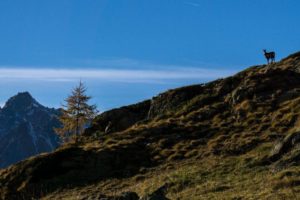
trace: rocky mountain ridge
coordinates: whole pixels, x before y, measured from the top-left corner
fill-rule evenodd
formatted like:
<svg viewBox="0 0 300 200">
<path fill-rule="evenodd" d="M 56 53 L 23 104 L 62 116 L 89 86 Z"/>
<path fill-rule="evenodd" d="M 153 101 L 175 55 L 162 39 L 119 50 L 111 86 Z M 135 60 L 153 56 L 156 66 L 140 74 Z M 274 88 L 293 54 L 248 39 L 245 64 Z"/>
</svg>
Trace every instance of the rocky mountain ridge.
<svg viewBox="0 0 300 200">
<path fill-rule="evenodd" d="M 69 143 L 52 153 L 41 155 L 24 161 L 0 171 L 0 193 L 3 199 L 41 198 L 46 199 L 93 199 L 110 198 L 125 199 L 123 192 L 129 192 L 135 196 L 150 196 L 162 187 L 166 199 L 294 199 L 300 195 L 299 141 L 300 109 L 300 53 L 296 53 L 274 64 L 251 67 L 233 76 L 204 84 L 194 85 L 167 91 L 149 100 L 137 104 L 108 111 L 95 118 L 91 126 L 77 144 Z M 106 131 L 110 122 L 110 131 Z"/>
<path fill-rule="evenodd" d="M 50 109 L 45 107 L 40 104 L 27 92 L 22 92 L 10 98 L 6 103 L 2 109 L 0 109 L 0 168 L 2 168 L 34 155 L 44 152 L 49 152 L 55 150 L 59 144 L 59 139 L 53 131 L 53 127 L 59 126 L 59 122 L 57 117 L 59 113 L 59 111 L 55 109 Z"/>
</svg>

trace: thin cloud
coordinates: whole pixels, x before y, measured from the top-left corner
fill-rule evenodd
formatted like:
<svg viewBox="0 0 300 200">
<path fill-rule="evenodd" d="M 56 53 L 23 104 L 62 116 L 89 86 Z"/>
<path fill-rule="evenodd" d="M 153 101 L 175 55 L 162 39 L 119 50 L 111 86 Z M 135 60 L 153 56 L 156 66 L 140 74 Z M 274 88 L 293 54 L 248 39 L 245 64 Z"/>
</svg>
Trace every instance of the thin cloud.
<svg viewBox="0 0 300 200">
<path fill-rule="evenodd" d="M 187 68 L 172 68 L 155 70 L 145 69 L 147 70 L 131 69 L 67 69 L 45 68 L 5 68 L 1 67 L 0 70 L 0 80 L 27 80 L 50 81 L 62 82 L 75 81 L 79 79 L 88 79 L 104 81 L 117 82 L 129 82 L 133 83 L 135 82 L 139 83 L 160 82 L 172 81 L 188 79 L 194 79 L 192 80 L 201 79 L 213 79 L 225 77 L 233 74 L 235 71 L 230 70 L 226 70 L 206 69 L 186 67 Z"/>
<path fill-rule="evenodd" d="M 190 2 L 186 1 L 184 2 L 187 6 L 188 5 L 195 7 L 199 7 L 200 5 L 201 4 L 194 2 Z"/>
</svg>

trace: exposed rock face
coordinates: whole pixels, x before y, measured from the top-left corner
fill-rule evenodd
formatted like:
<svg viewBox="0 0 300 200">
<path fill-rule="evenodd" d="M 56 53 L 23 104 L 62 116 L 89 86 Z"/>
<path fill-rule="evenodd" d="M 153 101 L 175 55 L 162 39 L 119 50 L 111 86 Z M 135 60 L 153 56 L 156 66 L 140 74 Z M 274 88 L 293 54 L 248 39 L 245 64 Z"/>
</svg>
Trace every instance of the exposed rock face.
<svg viewBox="0 0 300 200">
<path fill-rule="evenodd" d="M 300 139 L 300 132 L 296 131 L 298 132 L 293 132 L 287 135 L 286 137 L 275 144 L 267 159 L 263 159 L 264 164 L 265 163 L 274 163 L 273 167 L 272 167 L 275 171 L 287 168 L 290 166 L 299 165 L 300 163 L 300 145 L 299 147 Z"/>
<path fill-rule="evenodd" d="M 209 94 L 210 90 L 209 91 L 205 90 L 202 84 L 198 85 L 189 86 L 173 90 L 170 90 L 155 97 L 149 100 L 132 105 L 126 106 L 119 108 L 107 111 L 101 114 L 94 119 L 91 128 L 86 130 L 85 135 L 90 135 L 96 131 L 105 133 L 109 133 L 121 131 L 125 130 L 135 124 L 139 122 L 150 120 L 156 117 L 159 117 L 169 113 L 172 113 L 184 105 L 192 99 L 202 93 Z M 201 103 L 205 104 L 210 102 L 215 97 L 208 96 L 207 98 L 203 98 Z"/>
<path fill-rule="evenodd" d="M 39 104 L 27 91 L 23 93 L 19 93 L 7 101 L 5 105 L 0 111 L 0 168 L 2 168 L 34 155 L 44 152 L 49 152 L 57 148 L 59 140 L 52 128 L 60 126 L 57 117 L 60 111 L 47 108 Z"/>
<path fill-rule="evenodd" d="M 281 141 L 277 143 L 274 147 L 274 148 L 271 153 L 269 158 L 271 161 L 275 161 L 281 158 L 284 154 L 288 153 L 291 149 L 295 148 L 296 145 L 300 143 L 300 132 L 295 132 L 288 135 Z"/>
<path fill-rule="evenodd" d="M 92 127 L 86 130 L 86 135 L 88 135 L 96 131 L 108 133 L 120 131 L 124 130 L 128 128 L 134 124 L 147 118 L 149 107 L 150 109 L 150 100 L 148 100 L 143 102 L 128 106 L 126 106 L 108 111 L 101 114 L 101 115 L 97 116 L 93 122 Z"/>
<path fill-rule="evenodd" d="M 157 116 L 162 115 L 175 110 L 180 107 L 184 104 L 189 100 L 198 95 L 202 93 L 204 89 L 202 85 L 192 85 L 194 86 L 190 86 L 168 91 L 168 92 L 163 93 L 155 97 L 151 100 L 151 105 L 148 116 L 150 118 L 152 118 Z"/>
</svg>

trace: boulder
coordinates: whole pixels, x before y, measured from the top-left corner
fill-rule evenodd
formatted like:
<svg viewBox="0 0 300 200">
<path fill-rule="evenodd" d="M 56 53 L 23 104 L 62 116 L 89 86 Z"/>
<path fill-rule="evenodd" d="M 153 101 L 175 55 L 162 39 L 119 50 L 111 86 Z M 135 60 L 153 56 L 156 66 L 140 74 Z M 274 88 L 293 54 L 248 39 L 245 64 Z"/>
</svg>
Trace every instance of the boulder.
<svg viewBox="0 0 300 200">
<path fill-rule="evenodd" d="M 270 154 L 269 159 L 269 160 L 273 162 L 278 160 L 279 159 L 285 154 L 291 150 L 292 148 L 296 146 L 296 144 L 300 143 L 300 132 L 294 132 L 288 135 L 281 141 L 276 144 Z"/>
<path fill-rule="evenodd" d="M 165 196 L 166 194 L 168 189 L 170 186 L 171 185 L 167 183 L 165 184 L 156 190 L 152 193 L 141 198 L 139 199 L 142 200 L 170 200 L 166 197 Z"/>
</svg>

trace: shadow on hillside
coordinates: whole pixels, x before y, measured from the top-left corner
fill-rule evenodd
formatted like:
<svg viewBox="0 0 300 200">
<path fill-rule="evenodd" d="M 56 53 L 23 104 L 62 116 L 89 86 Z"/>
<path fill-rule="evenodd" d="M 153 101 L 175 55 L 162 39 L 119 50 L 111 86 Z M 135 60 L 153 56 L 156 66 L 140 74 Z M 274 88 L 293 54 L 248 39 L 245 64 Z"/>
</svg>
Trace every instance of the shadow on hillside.
<svg viewBox="0 0 300 200">
<path fill-rule="evenodd" d="M 98 151 L 92 149 L 88 150 L 85 150 L 79 147 L 69 147 L 58 151 L 52 154 L 37 157 L 32 160 L 22 162 L 14 166 L 19 169 L 8 177 L 10 184 L 6 187 L 9 189 L 6 194 L 2 194 L 5 198 L 22 199 L 27 199 L 33 197 L 41 197 L 58 189 L 65 188 L 70 188 L 87 185 L 96 181 L 112 178 L 124 178 L 132 176 L 138 173 L 141 167 L 146 167 L 151 166 L 150 156 L 145 147 L 134 145 L 130 146 L 122 147 L 115 149 L 105 149 Z M 18 194 L 14 192 L 18 190 Z"/>
</svg>

